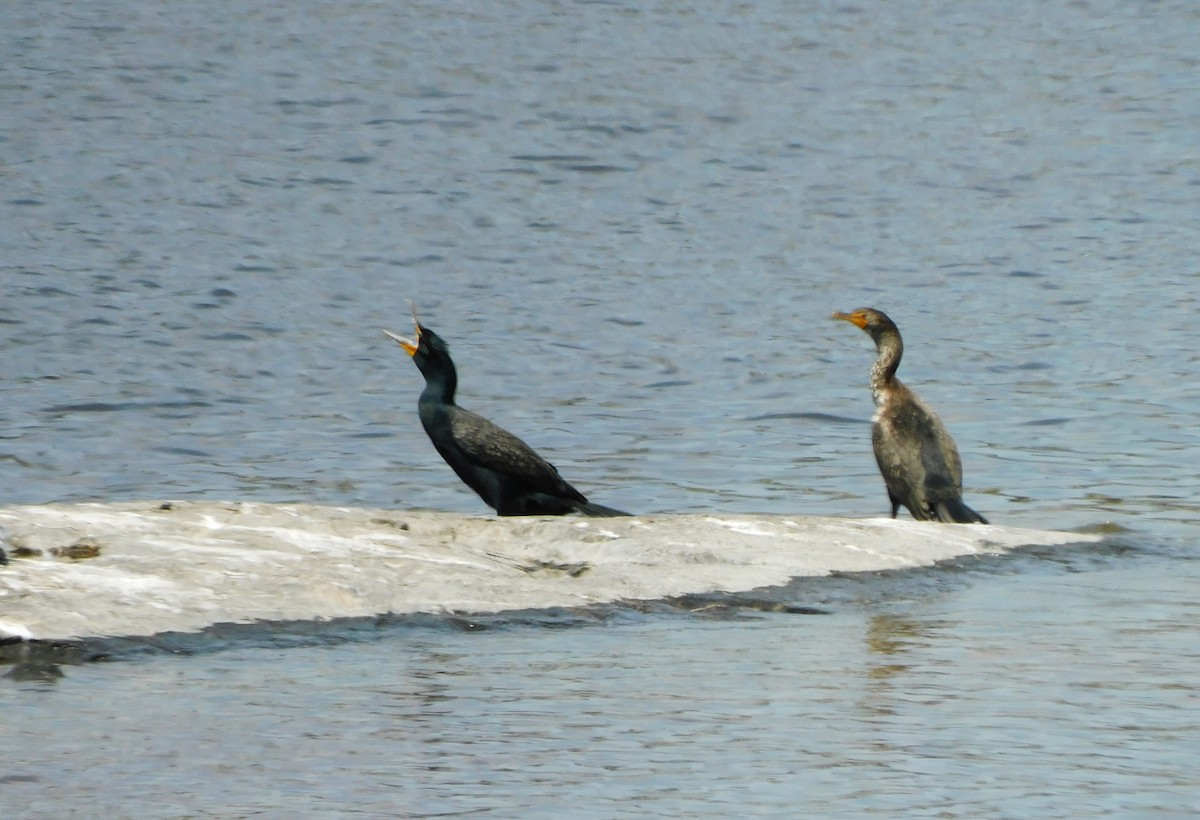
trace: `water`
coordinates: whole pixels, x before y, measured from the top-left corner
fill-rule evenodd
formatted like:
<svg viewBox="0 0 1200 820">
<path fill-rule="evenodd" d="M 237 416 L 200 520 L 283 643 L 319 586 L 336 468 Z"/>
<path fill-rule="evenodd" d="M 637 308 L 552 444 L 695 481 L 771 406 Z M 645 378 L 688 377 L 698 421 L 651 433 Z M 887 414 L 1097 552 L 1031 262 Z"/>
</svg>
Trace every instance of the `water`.
<svg viewBox="0 0 1200 820">
<path fill-rule="evenodd" d="M 184 655 L 121 648 L 117 663 L 68 664 L 2 687 L 5 814 L 48 816 L 117 809 L 151 816 L 328 813 L 513 816 L 699 814 L 1185 815 L 1196 813 L 1195 634 L 1197 276 L 1190 249 L 1199 172 L 1194 48 L 1200 16 L 1188 3 L 1125 4 L 1102 0 L 1065 6 L 903 2 L 886 6 L 762 4 L 650 9 L 627 4 L 515 2 L 493 10 L 456 4 L 8 4 L 0 13 L 0 294 L 0 498 L 5 504 L 167 498 L 228 499 L 484 512 L 437 458 L 414 419 L 420 376 L 378 329 L 406 330 L 407 298 L 453 346 L 465 404 L 526 437 L 596 501 L 636 511 L 878 515 L 887 504 L 868 447 L 870 341 L 828 313 L 873 304 L 898 320 L 909 349 L 900 374 L 940 411 L 963 451 L 967 502 L 999 524 L 1115 532 L 1117 548 L 1090 555 L 1043 553 L 775 591 L 779 599 L 828 609 L 823 616 L 662 608 L 526 618 L 461 632 L 441 621 L 268 630 L 232 641 L 201 636 Z"/>
<path fill-rule="evenodd" d="M 919 816 L 1188 816 L 1197 810 L 1195 765 L 1195 561 L 1176 562 L 1176 578 L 1167 580 L 1162 556 L 1103 554 L 1091 550 L 1027 556 L 993 564 L 967 563 L 885 578 L 814 579 L 772 594 L 822 604 L 829 614 L 809 616 L 707 608 L 686 616 L 665 609 L 535 613 L 436 623 L 408 620 L 312 633 L 216 634 L 197 655 L 198 643 L 162 641 L 156 653 L 127 663 L 85 666 L 39 692 L 25 684 L 21 708 L 6 709 L 6 731 L 31 740 L 16 756 L 23 779 L 5 781 L 8 804 L 46 812 L 72 805 L 148 816 L 290 814 L 550 816 L 787 816 L 810 810 L 823 815 L 900 814 Z"/>
</svg>

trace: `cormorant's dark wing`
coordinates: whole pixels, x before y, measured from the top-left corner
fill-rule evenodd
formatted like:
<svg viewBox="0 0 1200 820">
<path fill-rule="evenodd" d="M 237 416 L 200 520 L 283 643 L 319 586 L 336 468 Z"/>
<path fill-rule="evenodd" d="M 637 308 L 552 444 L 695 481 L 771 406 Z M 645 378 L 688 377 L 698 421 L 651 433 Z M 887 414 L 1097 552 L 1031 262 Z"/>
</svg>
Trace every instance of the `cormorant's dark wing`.
<svg viewBox="0 0 1200 820">
<path fill-rule="evenodd" d="M 464 455 L 477 465 L 504 474 L 519 476 L 550 492 L 561 490 L 559 484 L 565 484 L 554 467 L 522 440 L 485 418 L 457 406 L 451 418 L 450 429 L 452 437 Z"/>
<path fill-rule="evenodd" d="M 925 458 L 928 465 L 938 465 L 938 472 L 946 478 L 957 492 L 961 493 L 961 479 L 962 473 L 961 458 L 955 442 L 936 413 L 917 398 L 918 404 L 922 407 L 927 415 L 927 428 L 923 435 L 924 446 L 928 451 Z"/>
<path fill-rule="evenodd" d="M 903 437 L 897 436 L 895 429 L 877 422 L 873 425 L 872 436 L 873 449 L 880 472 L 883 476 L 890 500 L 903 504 L 917 520 L 925 520 L 929 517 L 926 511 L 927 505 L 924 495 L 925 471 L 919 449 L 905 445 Z"/>
<path fill-rule="evenodd" d="M 907 388 L 902 400 L 889 405 L 888 410 L 873 428 L 873 444 L 878 464 L 892 497 L 901 501 L 916 518 L 923 520 L 937 518 L 936 504 L 947 499 L 959 498 L 961 494 L 961 460 L 954 442 L 935 412 Z"/>
</svg>

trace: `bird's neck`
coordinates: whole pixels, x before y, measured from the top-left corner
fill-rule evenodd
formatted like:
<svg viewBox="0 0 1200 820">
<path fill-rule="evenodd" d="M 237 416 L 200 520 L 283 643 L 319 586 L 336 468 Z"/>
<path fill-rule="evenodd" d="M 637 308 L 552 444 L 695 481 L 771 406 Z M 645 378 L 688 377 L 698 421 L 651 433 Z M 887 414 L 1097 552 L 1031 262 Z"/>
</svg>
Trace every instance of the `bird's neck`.
<svg viewBox="0 0 1200 820">
<path fill-rule="evenodd" d="M 888 392 L 895 385 L 895 374 L 900 362 L 903 352 L 903 344 L 898 334 L 891 332 L 885 332 L 877 341 L 878 356 L 871 372 L 870 386 L 876 405 L 882 405 Z"/>
<path fill-rule="evenodd" d="M 451 364 L 449 368 L 425 373 L 426 385 L 420 397 L 421 402 L 431 401 L 442 404 L 454 404 L 457 382 L 457 376 L 454 368 Z"/>
</svg>

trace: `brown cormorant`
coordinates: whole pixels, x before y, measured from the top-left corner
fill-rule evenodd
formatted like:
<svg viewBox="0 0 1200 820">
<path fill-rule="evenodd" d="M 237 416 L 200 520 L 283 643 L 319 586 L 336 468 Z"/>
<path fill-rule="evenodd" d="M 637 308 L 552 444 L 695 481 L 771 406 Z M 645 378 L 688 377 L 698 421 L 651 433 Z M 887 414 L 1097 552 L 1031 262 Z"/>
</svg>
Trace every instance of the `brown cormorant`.
<svg viewBox="0 0 1200 820">
<path fill-rule="evenodd" d="M 626 513 L 593 503 L 560 476 L 556 468 L 519 438 L 479 415 L 455 405 L 457 374 L 446 343 L 433 331 L 415 319 L 416 341 L 385 331 L 385 335 L 397 342 L 410 355 L 427 382 L 418 400 L 419 417 L 433 445 L 458 476 L 501 516 L 540 515 L 558 515 L 574 512 L 592 516 L 618 516 Z"/>
<path fill-rule="evenodd" d="M 834 313 L 833 318 L 850 322 L 865 331 L 875 342 L 879 354 L 871 372 L 870 386 L 877 410 L 873 420 L 872 440 L 875 457 L 886 486 L 894 519 L 902 503 L 916 519 L 963 523 L 989 523 L 962 502 L 961 459 L 954 441 L 937 415 L 895 376 L 903 353 L 903 343 L 897 326 L 885 313 L 871 308 L 861 308 L 849 313 Z"/>
</svg>

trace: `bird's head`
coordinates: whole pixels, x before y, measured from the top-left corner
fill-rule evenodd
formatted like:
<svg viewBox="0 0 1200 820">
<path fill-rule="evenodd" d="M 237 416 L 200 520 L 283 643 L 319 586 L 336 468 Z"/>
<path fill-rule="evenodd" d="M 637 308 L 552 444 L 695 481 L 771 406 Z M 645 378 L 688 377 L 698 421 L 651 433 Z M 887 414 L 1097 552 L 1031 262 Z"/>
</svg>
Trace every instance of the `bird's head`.
<svg viewBox="0 0 1200 820">
<path fill-rule="evenodd" d="M 413 309 L 414 340 L 383 329 L 384 334 L 396 342 L 413 358 L 414 362 L 423 373 L 427 367 L 437 368 L 452 365 L 447 345 L 435 332 L 420 323 Z"/>
<path fill-rule="evenodd" d="M 866 332 L 876 341 L 885 333 L 890 331 L 897 332 L 897 327 L 887 315 L 881 311 L 871 308 L 863 307 L 848 313 L 836 312 L 832 315 L 833 319 L 850 322 Z"/>
</svg>

